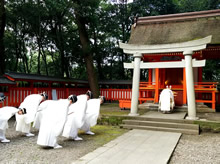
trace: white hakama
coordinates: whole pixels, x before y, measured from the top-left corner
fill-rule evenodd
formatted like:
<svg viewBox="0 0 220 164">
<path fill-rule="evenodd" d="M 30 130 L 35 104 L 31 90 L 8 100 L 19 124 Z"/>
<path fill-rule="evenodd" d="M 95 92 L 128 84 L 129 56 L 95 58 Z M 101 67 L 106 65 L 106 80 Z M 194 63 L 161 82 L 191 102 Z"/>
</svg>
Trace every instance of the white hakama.
<svg viewBox="0 0 220 164">
<path fill-rule="evenodd" d="M 174 100 L 173 92 L 169 89 L 166 89 L 162 90 L 162 91 L 160 95 L 159 104 L 159 109 L 164 112 L 168 112 L 172 111 L 175 105 Z"/>
<path fill-rule="evenodd" d="M 95 126 L 97 124 L 97 120 L 99 115 L 100 109 L 100 99 L 91 99 L 87 101 L 87 107 L 85 117 L 84 123 L 82 127 L 80 128 L 86 132 L 90 131 L 90 127 Z"/>
<path fill-rule="evenodd" d="M 77 96 L 77 102 L 69 106 L 69 110 L 67 118 L 67 120 L 64 127 L 62 136 L 66 137 L 67 138 L 71 138 L 73 139 L 78 137 L 78 129 L 80 129 L 84 123 L 85 111 L 86 111 L 87 101 L 87 96 L 85 95 L 79 95 L 81 96 Z"/>
<path fill-rule="evenodd" d="M 14 115 L 18 112 L 18 109 L 14 107 L 11 107 L 8 106 L 0 108 L 0 140 L 6 140 L 5 136 L 5 132 L 8 127 L 8 120 Z M 7 141 L 10 142 L 10 140 Z"/>
<path fill-rule="evenodd" d="M 62 100 L 54 101 L 48 104 L 47 108 L 44 112 L 42 118 L 38 136 L 37 144 L 43 146 L 56 147 L 57 145 L 57 137 L 61 134 L 65 123 L 67 118 L 68 109 L 70 101 L 67 99 L 60 99 Z"/>
<path fill-rule="evenodd" d="M 33 122 L 39 105 L 43 98 L 41 95 L 37 94 L 34 94 L 27 96 L 21 104 L 20 104 L 19 108 L 25 108 L 27 113 L 27 114 L 22 115 L 16 114 L 16 123 L 17 121 L 16 127 L 16 131 L 19 131 L 24 133 L 28 133 L 30 132 L 31 122 Z"/>
</svg>

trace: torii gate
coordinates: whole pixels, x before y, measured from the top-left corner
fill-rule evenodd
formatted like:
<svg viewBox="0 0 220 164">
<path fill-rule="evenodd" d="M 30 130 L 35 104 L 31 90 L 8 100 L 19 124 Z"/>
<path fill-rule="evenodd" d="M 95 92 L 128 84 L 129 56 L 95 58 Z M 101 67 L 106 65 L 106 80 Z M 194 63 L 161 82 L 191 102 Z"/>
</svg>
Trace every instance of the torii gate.
<svg viewBox="0 0 220 164">
<path fill-rule="evenodd" d="M 206 45 L 211 42 L 212 35 L 207 37 L 200 39 L 179 43 L 166 44 L 156 45 L 141 45 L 129 44 L 119 43 L 120 48 L 122 48 L 125 53 L 129 54 L 133 54 L 134 62 L 130 63 L 124 63 L 124 67 L 127 68 L 134 69 L 132 87 L 132 88 L 131 111 L 129 115 L 134 116 L 140 115 L 137 113 L 138 107 L 139 86 L 140 78 L 140 69 L 147 68 L 181 68 L 185 67 L 186 73 L 187 100 L 188 110 L 188 115 L 187 119 L 195 120 L 199 118 L 196 117 L 196 111 L 195 94 L 193 76 L 193 67 L 201 67 L 205 66 L 205 60 L 200 60 L 198 61 L 194 59 L 192 60 L 193 51 L 198 51 L 206 48 Z M 173 52 L 182 52 L 184 56 L 185 60 L 174 62 L 163 62 L 145 63 L 141 61 L 142 54 L 148 54 L 169 53 Z"/>
</svg>

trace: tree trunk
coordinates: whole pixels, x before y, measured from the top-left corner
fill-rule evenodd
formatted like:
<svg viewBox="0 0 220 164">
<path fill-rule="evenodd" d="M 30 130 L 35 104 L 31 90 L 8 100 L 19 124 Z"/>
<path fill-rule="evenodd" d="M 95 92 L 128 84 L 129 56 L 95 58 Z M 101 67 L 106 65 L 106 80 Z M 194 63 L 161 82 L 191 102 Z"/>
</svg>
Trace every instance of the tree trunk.
<svg viewBox="0 0 220 164">
<path fill-rule="evenodd" d="M 76 21 L 78 28 L 80 39 L 82 47 L 84 58 L 86 65 L 87 72 L 89 84 L 92 92 L 93 92 L 95 98 L 97 98 L 99 95 L 99 89 L 98 85 L 97 76 L 94 67 L 93 63 L 93 59 L 90 45 L 88 35 L 86 29 L 85 23 L 83 17 L 79 16 L 81 15 L 75 11 Z"/>
<path fill-rule="evenodd" d="M 4 0 L 0 0 L 0 75 L 4 74 L 5 70 L 5 55 L 4 50 L 5 52 L 4 41 L 4 31 L 6 22 L 5 21 L 6 17 L 5 16 L 5 7 L 4 9 L 5 2 Z"/>
</svg>

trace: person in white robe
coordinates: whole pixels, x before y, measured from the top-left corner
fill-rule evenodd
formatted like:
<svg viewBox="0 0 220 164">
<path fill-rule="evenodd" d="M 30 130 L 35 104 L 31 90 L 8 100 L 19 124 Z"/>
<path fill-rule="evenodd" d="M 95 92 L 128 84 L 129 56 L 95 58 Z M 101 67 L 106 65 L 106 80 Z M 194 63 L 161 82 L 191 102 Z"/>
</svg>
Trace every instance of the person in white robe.
<svg viewBox="0 0 220 164">
<path fill-rule="evenodd" d="M 53 102 L 58 100 L 45 100 L 47 101 L 43 101 L 42 104 L 41 102 L 37 110 L 33 124 L 33 127 L 39 130 L 40 128 L 41 122 L 43 115 L 44 114 L 46 109 L 50 109 L 48 107 L 50 103 L 54 103 Z"/>
<path fill-rule="evenodd" d="M 167 113 L 171 112 L 174 108 L 175 105 L 173 92 L 172 91 L 171 89 L 167 87 L 166 89 L 163 89 L 160 95 L 159 102 L 159 108 L 163 113 Z"/>
<path fill-rule="evenodd" d="M 77 97 L 75 95 L 71 95 L 67 98 L 69 99 L 61 99 L 57 101 L 52 101 L 49 103 L 48 104 L 46 111 L 45 109 L 44 111 L 40 125 L 39 133 L 38 135 L 37 144 L 43 147 L 51 147 L 56 149 L 58 148 L 62 148 L 62 146 L 57 144 L 57 137 L 62 133 L 64 125 L 66 121 L 69 107 L 69 105 L 76 102 L 77 101 Z"/>
<path fill-rule="evenodd" d="M 84 123 L 85 112 L 86 110 L 87 105 L 87 101 L 89 97 L 88 95 L 80 95 L 78 96 L 77 97 L 77 102 L 73 104 L 70 105 L 66 123 L 65 123 L 62 135 L 63 137 L 70 138 L 76 140 L 82 140 L 82 138 L 78 137 L 78 131 L 82 126 Z"/>
<path fill-rule="evenodd" d="M 85 93 L 87 94 L 77 96 L 77 100 L 78 99 L 77 103 L 73 104 L 70 106 L 68 115 L 67 120 L 65 124 L 62 136 L 64 136 L 64 137 L 76 140 L 83 140 L 82 138 L 78 137 L 78 130 L 82 127 L 85 122 L 85 119 L 87 107 L 87 102 L 88 100 L 93 98 L 93 95 L 91 91 L 89 90 Z M 93 132 L 89 131 L 88 130 L 88 134 L 90 134 Z M 87 131 L 86 132 L 87 134 Z"/>
<path fill-rule="evenodd" d="M 0 139 L 2 143 L 7 143 L 11 141 L 9 140 L 5 137 L 6 130 L 8 127 L 8 120 L 17 113 L 20 115 L 24 115 L 26 112 L 26 110 L 24 109 L 20 109 L 13 107 L 9 106 L 5 106 L 5 107 L 0 108 Z"/>
<path fill-rule="evenodd" d="M 100 96 L 100 98 L 94 99 L 89 99 L 87 102 L 87 106 L 85 115 L 84 120 L 84 122 L 81 128 L 80 129 L 84 131 L 86 132 L 84 133 L 91 135 L 92 135 L 96 134 L 89 129 L 97 124 L 97 120 L 100 112 L 100 106 L 104 101 L 104 96 Z"/>
<path fill-rule="evenodd" d="M 44 92 L 40 94 L 32 94 L 26 97 L 22 103 L 20 104 L 19 108 L 25 108 L 27 113 L 24 115 L 22 115 L 16 114 L 16 131 L 18 131 L 26 134 L 27 137 L 31 137 L 35 135 L 31 133 L 30 134 L 31 123 L 34 121 L 36 112 L 37 112 L 38 107 L 40 103 L 48 98 L 47 94 Z"/>
</svg>

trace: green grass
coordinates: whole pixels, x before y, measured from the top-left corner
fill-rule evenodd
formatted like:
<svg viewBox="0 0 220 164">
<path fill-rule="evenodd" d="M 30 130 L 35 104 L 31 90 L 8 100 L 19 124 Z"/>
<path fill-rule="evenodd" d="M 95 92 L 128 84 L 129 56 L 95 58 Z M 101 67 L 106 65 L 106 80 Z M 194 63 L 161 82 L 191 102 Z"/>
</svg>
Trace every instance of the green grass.
<svg viewBox="0 0 220 164">
<path fill-rule="evenodd" d="M 120 108 L 118 103 L 108 103 L 101 105 L 100 114 L 103 115 L 112 115 L 116 116 L 127 115 L 130 113 L 130 109 L 122 110 Z M 147 109 L 139 109 L 138 112 L 140 115 L 145 113 L 149 110 Z"/>
<path fill-rule="evenodd" d="M 95 135 L 86 135 L 82 138 L 85 138 L 85 136 L 87 140 L 91 140 L 95 141 L 99 146 L 100 144 L 100 146 L 105 144 L 121 135 L 128 131 L 129 130 L 119 128 L 118 126 L 113 126 L 101 125 L 97 125 L 93 127 L 92 126 L 91 131 L 95 133 Z M 81 130 L 79 133 L 79 136 L 84 134 Z"/>
<path fill-rule="evenodd" d="M 194 121 L 195 124 L 199 124 L 201 130 L 205 132 L 205 131 L 209 131 L 213 132 L 218 133 L 220 132 L 220 123 L 216 122 L 206 121 Z"/>
</svg>

